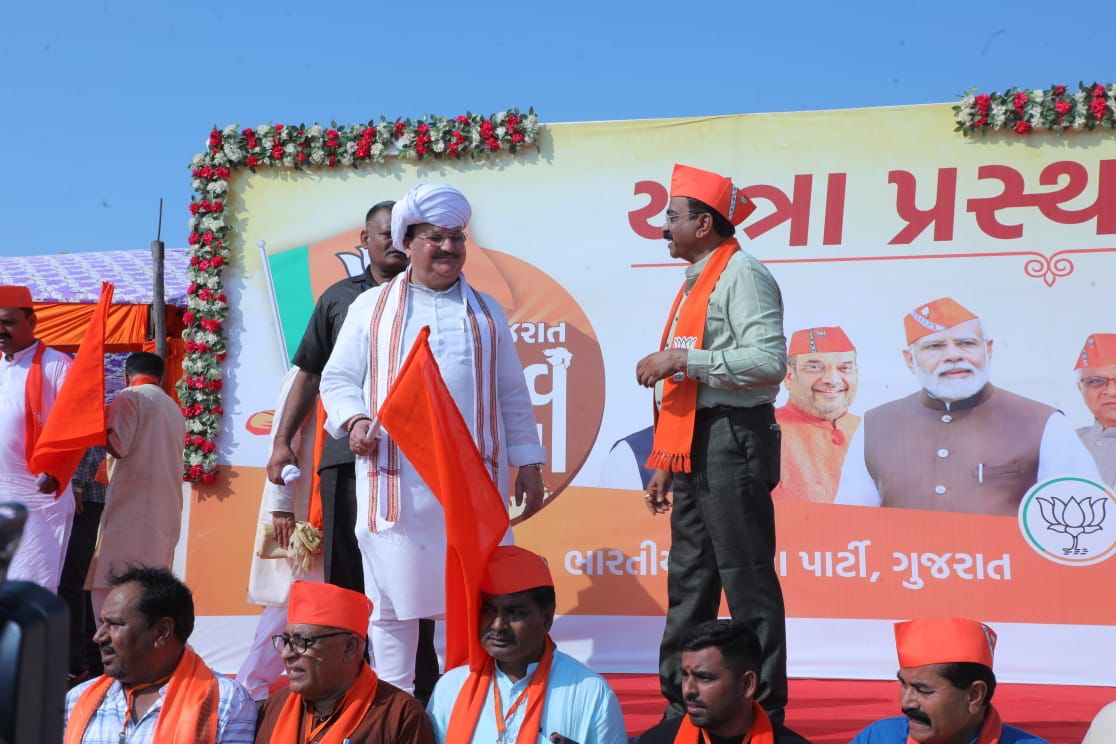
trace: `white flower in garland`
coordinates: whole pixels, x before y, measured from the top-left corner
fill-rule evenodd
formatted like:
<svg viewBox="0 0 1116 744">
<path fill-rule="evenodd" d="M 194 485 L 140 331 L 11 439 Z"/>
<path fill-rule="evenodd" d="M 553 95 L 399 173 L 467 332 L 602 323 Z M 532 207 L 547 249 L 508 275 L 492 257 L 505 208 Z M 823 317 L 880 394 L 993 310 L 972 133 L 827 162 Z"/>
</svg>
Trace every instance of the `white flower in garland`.
<svg viewBox="0 0 1116 744">
<path fill-rule="evenodd" d="M 267 123 L 259 125 L 256 129 L 256 133 L 260 136 L 264 136 L 270 134 L 273 128 Z M 270 145 L 267 146 L 270 147 Z"/>
<path fill-rule="evenodd" d="M 1074 94 L 1073 99 L 1074 108 L 1072 112 L 1073 118 L 1073 129 L 1078 130 L 1084 129 L 1085 124 L 1085 113 L 1087 106 L 1085 102 L 1085 97 L 1086 93 L 1083 89 Z"/>
<path fill-rule="evenodd" d="M 994 128 L 998 130 L 1002 128 L 1005 125 L 1008 109 L 1006 105 L 997 103 L 991 106 L 990 119 Z"/>
</svg>

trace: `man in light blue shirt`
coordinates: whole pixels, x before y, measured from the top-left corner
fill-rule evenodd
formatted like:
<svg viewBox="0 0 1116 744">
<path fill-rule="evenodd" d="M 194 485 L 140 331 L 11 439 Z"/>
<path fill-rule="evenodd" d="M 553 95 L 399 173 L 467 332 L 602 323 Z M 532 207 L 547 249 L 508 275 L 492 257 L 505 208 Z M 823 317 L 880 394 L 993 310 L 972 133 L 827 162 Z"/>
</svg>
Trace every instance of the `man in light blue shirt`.
<svg viewBox="0 0 1116 744">
<path fill-rule="evenodd" d="M 605 680 L 568 655 L 558 651 L 549 636 L 556 605 L 553 581 L 543 557 L 516 546 L 501 546 L 491 558 L 484 584 L 480 623 L 480 641 L 491 660 L 478 672 L 464 665 L 447 672 L 436 685 L 428 710 L 438 744 L 536 744 L 547 741 L 557 744 L 625 744 L 626 738 L 623 718 L 617 699 Z"/>
</svg>

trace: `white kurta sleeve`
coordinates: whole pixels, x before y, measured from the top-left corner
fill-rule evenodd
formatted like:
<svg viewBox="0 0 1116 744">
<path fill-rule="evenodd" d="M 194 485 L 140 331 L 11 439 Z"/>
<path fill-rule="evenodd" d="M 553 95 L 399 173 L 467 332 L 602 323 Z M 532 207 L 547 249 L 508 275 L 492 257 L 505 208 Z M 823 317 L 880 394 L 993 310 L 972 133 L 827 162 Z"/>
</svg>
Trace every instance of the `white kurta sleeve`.
<svg viewBox="0 0 1116 744">
<path fill-rule="evenodd" d="M 854 433 L 842 467 L 835 503 L 838 504 L 881 507 L 881 497 L 877 487 L 866 466 L 864 447 L 864 424 L 863 421 L 858 431 Z"/>
<path fill-rule="evenodd" d="M 49 384 L 44 385 L 43 396 L 43 416 L 47 416 L 52 408 L 55 400 L 62 387 L 68 372 L 72 364 L 71 358 L 65 354 L 49 348 L 44 353 L 43 368 L 45 381 Z"/>
<path fill-rule="evenodd" d="M 1056 410 L 1048 419 L 1040 442 L 1039 461 L 1037 473 L 1037 483 L 1056 477 L 1071 475 L 1089 479 L 1099 483 L 1103 481 L 1094 459 L 1062 412 Z"/>
<path fill-rule="evenodd" d="M 515 466 L 544 462 L 546 453 L 540 443 L 538 428 L 524 374 L 506 319 L 502 312 L 494 312 L 499 329 L 495 341 L 497 345 L 497 394 L 507 445 L 508 465 Z"/>
<path fill-rule="evenodd" d="M 368 375 L 369 353 L 369 326 L 372 304 L 366 301 L 372 293 L 367 292 L 354 302 L 350 308 L 335 345 L 321 375 L 319 393 L 327 415 L 325 429 L 333 438 L 340 439 L 347 435 L 343 425 L 355 415 L 369 415 L 365 390 L 365 382 Z"/>
</svg>

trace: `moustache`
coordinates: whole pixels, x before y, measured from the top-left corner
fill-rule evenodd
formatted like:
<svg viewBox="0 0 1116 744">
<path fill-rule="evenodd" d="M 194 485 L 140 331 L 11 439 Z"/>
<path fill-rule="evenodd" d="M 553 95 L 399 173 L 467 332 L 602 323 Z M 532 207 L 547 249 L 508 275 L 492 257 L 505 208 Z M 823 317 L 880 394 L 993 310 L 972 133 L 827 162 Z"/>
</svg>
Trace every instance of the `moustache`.
<svg viewBox="0 0 1116 744">
<path fill-rule="evenodd" d="M 705 707 L 704 703 L 702 703 L 700 698 L 694 695 L 684 697 L 684 702 L 689 705 L 696 707 Z"/>
<path fill-rule="evenodd" d="M 442 251 L 438 251 L 432 256 L 433 260 L 436 260 L 450 258 L 454 259 L 458 258 L 458 254 L 450 252 Z"/>
<path fill-rule="evenodd" d="M 669 241 L 673 241 L 673 237 L 671 231 L 665 229 L 662 234 L 664 240 Z"/>
<path fill-rule="evenodd" d="M 485 634 L 484 639 L 487 640 L 505 642 L 514 642 L 515 636 L 509 633 L 489 632 Z"/>
<path fill-rule="evenodd" d="M 935 370 L 935 374 L 940 377 L 950 372 L 959 371 L 966 371 L 972 373 L 976 373 L 976 369 L 973 365 L 966 363 L 956 363 L 958 364 L 944 365 Z"/>
<path fill-rule="evenodd" d="M 928 726 L 931 724 L 930 718 L 922 711 L 914 709 L 908 709 L 902 711 L 904 715 L 913 720 Z"/>
</svg>

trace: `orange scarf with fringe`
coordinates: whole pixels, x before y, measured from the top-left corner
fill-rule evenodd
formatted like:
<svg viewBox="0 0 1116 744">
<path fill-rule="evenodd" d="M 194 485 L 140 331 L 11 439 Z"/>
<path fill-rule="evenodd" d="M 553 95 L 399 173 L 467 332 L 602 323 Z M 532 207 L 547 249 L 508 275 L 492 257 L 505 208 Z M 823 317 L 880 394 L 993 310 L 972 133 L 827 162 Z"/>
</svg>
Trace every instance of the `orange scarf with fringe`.
<svg viewBox="0 0 1116 744">
<path fill-rule="evenodd" d="M 751 728 L 744 740 L 744 744 L 776 744 L 772 725 L 763 708 L 752 700 L 752 708 L 753 720 Z M 689 715 L 684 715 L 673 744 L 709 744 L 712 740 L 704 730 L 694 725 L 690 719 Z"/>
<path fill-rule="evenodd" d="M 470 673 L 455 702 L 447 728 L 444 744 L 471 744 L 475 728 L 482 714 L 489 688 L 495 684 L 495 661 L 490 657 L 480 671 Z M 554 641 L 547 635 L 543 653 L 533 676 L 526 686 L 525 718 L 516 738 L 516 744 L 535 744 L 540 734 L 542 715 L 555 648 Z"/>
<path fill-rule="evenodd" d="M 329 727 L 318 741 L 322 744 L 341 744 L 347 741 L 366 716 L 371 708 L 378 688 L 378 676 L 365 664 L 354 683 L 345 694 L 327 720 Z M 272 741 L 293 743 L 304 740 L 299 737 L 307 730 L 311 716 L 305 710 L 303 698 L 292 691 L 285 701 L 277 719 L 272 735 Z M 314 739 L 315 732 L 311 732 L 304 739 L 308 741 Z"/>
<path fill-rule="evenodd" d="M 197 654 L 187 647 L 170 677 L 156 724 L 153 740 L 162 744 L 216 744 L 219 700 L 219 685 L 216 677 Z M 109 689 L 116 680 L 107 676 L 102 676 L 85 690 L 77 700 L 66 726 L 64 744 L 81 744 L 86 728 L 96 713 Z"/>
<path fill-rule="evenodd" d="M 657 412 L 652 453 L 644 465 L 648 468 L 679 472 L 691 472 L 691 451 L 697 407 L 698 381 L 681 375 L 663 379 L 662 402 Z M 660 349 L 702 349 L 709 298 L 728 262 L 741 247 L 735 238 L 730 238 L 716 248 L 687 296 L 685 280 L 670 310 L 660 345 Z M 671 337 L 672 321 L 681 304 L 682 308 Z"/>
</svg>

